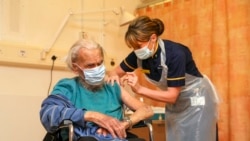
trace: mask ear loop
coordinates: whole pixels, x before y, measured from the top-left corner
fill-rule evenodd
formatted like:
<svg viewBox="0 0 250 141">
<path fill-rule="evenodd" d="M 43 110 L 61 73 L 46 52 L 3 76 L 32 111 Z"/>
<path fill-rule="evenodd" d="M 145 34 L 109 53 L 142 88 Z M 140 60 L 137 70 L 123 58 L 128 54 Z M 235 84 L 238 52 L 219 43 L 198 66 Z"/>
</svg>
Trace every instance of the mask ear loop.
<svg viewBox="0 0 250 141">
<path fill-rule="evenodd" d="M 151 49 L 152 50 L 154 51 L 155 44 L 153 42 L 153 45 Z M 151 43 L 151 38 L 150 41 Z"/>
<path fill-rule="evenodd" d="M 147 47 L 148 46 L 149 48 L 149 46 L 152 42 L 153 36 L 152 38 L 153 34 L 152 34 L 149 39 Z M 155 51 L 154 48 L 155 46 L 153 42 L 153 45 L 151 49 L 149 50 L 152 51 L 153 49 L 153 53 Z"/>
<path fill-rule="evenodd" d="M 156 47 L 158 44 L 158 38 L 156 34 L 152 34 L 150 37 L 150 43 L 152 39 L 153 41 L 155 37 L 156 42 L 152 44 L 154 45 L 153 46 L 151 50 L 153 50 L 153 54 L 155 54 L 156 50 L 157 50 Z"/>
<path fill-rule="evenodd" d="M 73 63 L 73 65 L 76 65 L 79 69 L 83 70 L 77 63 Z"/>
<path fill-rule="evenodd" d="M 74 71 L 74 73 L 79 75 L 79 78 L 80 76 L 83 80 L 84 78 L 84 72 L 82 68 L 76 63 L 74 63 L 72 64 L 77 66 L 75 67 L 78 67 L 81 71 L 83 73 L 80 73 L 76 71 Z"/>
<path fill-rule="evenodd" d="M 154 49 L 153 54 L 157 53 L 156 52 L 158 47 L 157 48 L 158 44 L 158 39 L 153 45 L 153 51 Z"/>
<path fill-rule="evenodd" d="M 152 47 L 150 50 L 149 48 L 150 52 L 152 52 L 152 55 L 154 54 L 156 50 L 155 49 L 155 44 L 153 42 Z M 150 37 L 148 44 L 148 48 L 149 46 L 149 44 L 152 43 L 151 38 Z M 151 57 L 152 57 L 153 56 L 151 56 Z"/>
</svg>

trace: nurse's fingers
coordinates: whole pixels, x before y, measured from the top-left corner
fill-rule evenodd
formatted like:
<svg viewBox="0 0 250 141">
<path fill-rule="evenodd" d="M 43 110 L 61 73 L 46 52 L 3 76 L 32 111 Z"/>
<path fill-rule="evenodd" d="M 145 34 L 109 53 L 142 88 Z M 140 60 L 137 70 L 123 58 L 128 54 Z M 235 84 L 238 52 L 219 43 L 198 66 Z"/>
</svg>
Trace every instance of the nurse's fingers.
<svg viewBox="0 0 250 141">
<path fill-rule="evenodd" d="M 127 72 L 126 76 L 128 77 L 128 82 L 137 82 L 138 78 L 136 74 L 133 72 Z"/>
<path fill-rule="evenodd" d="M 135 72 L 127 72 L 126 75 L 129 76 L 136 77 L 137 75 L 136 76 Z"/>
</svg>

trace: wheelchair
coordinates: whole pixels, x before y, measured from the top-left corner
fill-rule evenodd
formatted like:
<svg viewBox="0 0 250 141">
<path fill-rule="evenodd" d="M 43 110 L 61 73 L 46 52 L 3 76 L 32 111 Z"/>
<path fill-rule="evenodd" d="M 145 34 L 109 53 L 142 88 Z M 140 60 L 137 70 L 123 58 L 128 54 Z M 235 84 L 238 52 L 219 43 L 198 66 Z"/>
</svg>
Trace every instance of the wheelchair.
<svg viewBox="0 0 250 141">
<path fill-rule="evenodd" d="M 48 132 L 45 136 L 43 140 L 44 141 L 75 141 L 74 138 L 74 129 L 72 121 L 68 120 L 64 120 L 62 124 L 59 126 L 55 132 L 51 133 Z M 151 119 L 147 119 L 149 120 L 145 120 L 141 121 L 133 126 L 132 128 L 138 128 L 147 127 L 149 132 L 149 141 L 154 141 L 153 134 L 153 128 Z M 128 137 L 127 140 L 130 141 L 147 141 L 144 139 L 140 138 L 136 135 L 132 133 L 128 132 L 127 133 Z M 87 136 L 83 136 L 85 137 L 81 137 L 76 141 L 99 141 L 93 137 Z M 61 133 L 63 129 L 66 129 L 68 132 L 68 139 L 66 139 L 66 140 L 62 138 Z"/>
</svg>

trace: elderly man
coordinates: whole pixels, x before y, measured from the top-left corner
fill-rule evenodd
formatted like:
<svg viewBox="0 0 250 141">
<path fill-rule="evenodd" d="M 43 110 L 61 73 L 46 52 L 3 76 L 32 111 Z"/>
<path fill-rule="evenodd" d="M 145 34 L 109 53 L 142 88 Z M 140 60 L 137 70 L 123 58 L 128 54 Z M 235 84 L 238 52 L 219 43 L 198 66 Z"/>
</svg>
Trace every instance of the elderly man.
<svg viewBox="0 0 250 141">
<path fill-rule="evenodd" d="M 153 112 L 150 106 L 146 105 L 135 98 L 117 84 L 112 85 L 104 82 L 105 75 L 104 56 L 102 47 L 97 43 L 92 40 L 86 39 L 81 39 L 74 44 L 69 51 L 66 62 L 68 66 L 77 76 L 73 78 L 65 78 L 59 81 L 54 87 L 50 96 L 43 101 L 40 113 L 40 118 L 43 125 L 48 132 L 54 132 L 57 127 L 65 120 L 71 120 L 74 124 L 74 130 L 75 136 L 74 140 L 81 140 L 80 137 L 90 136 L 99 141 L 128 141 L 126 130 L 141 120 L 151 117 Z M 123 106 L 124 104 L 135 112 L 127 119 L 123 121 Z"/>
</svg>

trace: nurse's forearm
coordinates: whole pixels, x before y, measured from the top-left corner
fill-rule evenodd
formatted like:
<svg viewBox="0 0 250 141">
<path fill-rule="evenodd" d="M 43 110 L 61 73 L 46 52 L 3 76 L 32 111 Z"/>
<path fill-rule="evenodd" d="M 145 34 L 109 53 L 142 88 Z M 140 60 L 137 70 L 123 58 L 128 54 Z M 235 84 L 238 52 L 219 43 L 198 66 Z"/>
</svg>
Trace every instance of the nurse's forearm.
<svg viewBox="0 0 250 141">
<path fill-rule="evenodd" d="M 140 89 L 138 89 L 137 93 L 139 94 L 158 101 L 174 104 L 172 103 L 175 103 L 180 92 L 181 88 L 182 87 L 169 87 L 168 90 L 155 90 L 147 88 L 148 87 L 141 86 Z"/>
<path fill-rule="evenodd" d="M 113 76 L 118 75 L 120 77 L 124 76 L 126 73 L 126 72 L 122 70 L 120 66 L 118 66 L 112 70 L 106 73 L 110 76 Z"/>
</svg>

